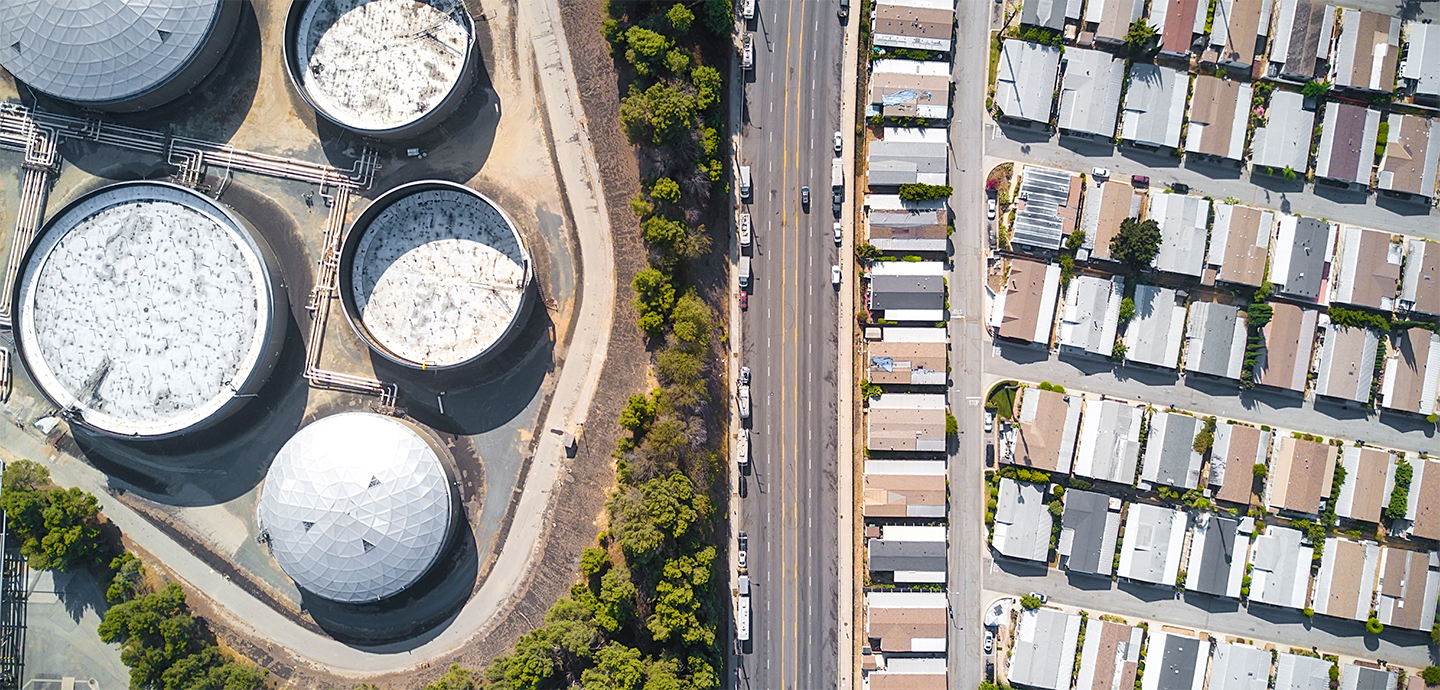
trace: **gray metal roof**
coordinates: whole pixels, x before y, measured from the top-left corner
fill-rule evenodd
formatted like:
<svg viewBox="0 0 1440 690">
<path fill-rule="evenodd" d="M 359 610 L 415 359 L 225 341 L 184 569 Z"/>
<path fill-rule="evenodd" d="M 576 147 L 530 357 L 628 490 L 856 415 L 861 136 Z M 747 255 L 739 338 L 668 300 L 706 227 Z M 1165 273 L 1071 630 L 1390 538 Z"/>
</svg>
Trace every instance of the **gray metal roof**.
<svg viewBox="0 0 1440 690">
<path fill-rule="evenodd" d="M 1186 357 L 1186 370 L 1223 378 L 1238 378 L 1243 362 L 1246 335 L 1238 307 L 1217 303 L 1198 302 L 1191 305 L 1190 309 L 1188 330 L 1189 344 Z"/>
<path fill-rule="evenodd" d="M 1341 679 L 1340 686 L 1341 690 L 1395 690 L 1398 681 L 1397 674 L 1391 671 L 1364 667 L 1354 664 L 1341 666 Z"/>
<path fill-rule="evenodd" d="M 917 183 L 921 174 L 947 174 L 948 143 L 940 142 L 895 142 L 877 141 L 870 144 L 869 153 L 869 171 L 868 184 L 873 187 Z"/>
<path fill-rule="evenodd" d="M 1067 0 L 1025 0 L 1022 12 L 1021 25 L 1034 25 L 1059 31 L 1063 30 L 1066 17 Z"/>
<path fill-rule="evenodd" d="M 1093 50 L 1071 48 L 1064 51 L 1064 70 L 1058 126 L 1061 130 L 1092 134 L 1108 138 L 1114 135 L 1125 71 L 1123 60 L 1105 52 Z"/>
<path fill-rule="evenodd" d="M 157 88 L 184 69 L 206 42 L 224 0 L 150 0 L 141 3 L 122 0 L 0 0 L 0 63 L 18 79 L 38 90 L 64 100 L 97 103 L 126 99 Z"/>
<path fill-rule="evenodd" d="M 1201 420 L 1194 417 L 1158 411 L 1151 419 L 1142 478 L 1169 486 L 1188 489 L 1198 487 L 1201 455 L 1193 450 L 1194 437 L 1202 427 Z"/>
<path fill-rule="evenodd" d="M 1215 650 L 1210 672 L 1210 686 L 1228 690 L 1264 690 L 1268 689 L 1271 664 L 1271 656 L 1269 652 L 1245 645 L 1226 643 L 1220 643 Z"/>
<path fill-rule="evenodd" d="M 1112 568 L 1119 523 L 1119 515 L 1109 510 L 1109 496 L 1080 490 L 1070 490 L 1065 493 L 1062 523 L 1062 539 L 1068 543 L 1069 554 L 1066 566 L 1069 571 L 1109 575 Z"/>
<path fill-rule="evenodd" d="M 1158 690 L 1191 690 L 1197 663 L 1202 659 L 1201 640 L 1170 634 L 1166 636 L 1161 661 L 1157 668 L 1150 672 L 1159 674 Z"/>
<path fill-rule="evenodd" d="M 1190 564 L 1190 569 L 1198 572 L 1195 586 L 1190 589 L 1217 596 L 1226 596 L 1233 562 L 1239 522 L 1233 519 L 1211 516 L 1199 562 Z"/>
<path fill-rule="evenodd" d="M 1026 167 L 1017 197 L 1024 198 L 1024 208 L 1015 215 L 1012 233 L 1012 242 L 1031 246 L 1056 249 L 1060 247 L 1065 227 L 1059 216 L 1059 207 L 1068 202 L 1071 174 L 1043 168 Z"/>
<path fill-rule="evenodd" d="M 946 541 L 903 541 L 876 539 L 870 539 L 868 543 L 869 549 L 869 571 L 876 572 L 910 571 L 929 572 L 946 572 Z"/>
<path fill-rule="evenodd" d="M 1285 90 L 1275 90 L 1272 94 L 1265 125 L 1255 130 L 1251 146 L 1253 164 L 1257 166 L 1269 166 L 1280 170 L 1289 167 L 1302 177 L 1307 169 L 1315 117 L 1315 112 L 1303 109 L 1304 96 L 1299 93 Z"/>
<path fill-rule="evenodd" d="M 1129 83 L 1125 98 L 1122 138 L 1144 144 L 1174 148 L 1179 146 L 1181 129 L 1189 83 L 1188 73 L 1174 69 L 1137 62 L 1131 66 Z"/>
<path fill-rule="evenodd" d="M 1283 287 L 1277 292 L 1313 300 L 1318 297 L 1322 282 L 1330 230 L 1328 223 L 1312 218 L 1299 217 L 1296 222 L 1294 238 L 1289 264 L 1289 275 L 1284 276 Z"/>
<path fill-rule="evenodd" d="M 1046 46 L 1008 38 L 1004 42 L 998 67 L 995 100 L 997 106 L 1004 115 L 1008 117 L 1048 123 L 1053 103 L 1054 91 L 1062 52 L 1059 46 Z"/>
<path fill-rule="evenodd" d="M 895 309 L 943 309 L 944 295 L 944 280 L 943 276 L 889 275 L 874 275 L 871 280 L 871 308 L 876 310 Z"/>
</svg>

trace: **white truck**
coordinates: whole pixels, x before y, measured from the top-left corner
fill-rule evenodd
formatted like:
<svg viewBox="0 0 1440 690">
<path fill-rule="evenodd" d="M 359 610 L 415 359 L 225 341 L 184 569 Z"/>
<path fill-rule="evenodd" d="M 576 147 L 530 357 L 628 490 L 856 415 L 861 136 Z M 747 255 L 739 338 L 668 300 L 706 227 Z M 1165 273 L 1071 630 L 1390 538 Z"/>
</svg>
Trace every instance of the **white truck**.
<svg viewBox="0 0 1440 690">
<path fill-rule="evenodd" d="M 748 212 L 740 214 L 738 231 L 740 248 L 745 249 L 749 249 L 752 243 L 751 230 L 751 216 Z"/>
<path fill-rule="evenodd" d="M 738 166 L 740 190 L 741 200 L 748 202 L 751 198 L 752 189 L 751 184 L 751 168 L 747 165 Z"/>
<path fill-rule="evenodd" d="M 743 18 L 748 21 L 755 19 L 756 5 L 756 0 L 744 0 L 743 9 Z"/>
<path fill-rule="evenodd" d="M 738 269 L 739 286 L 743 290 L 748 289 L 750 285 L 751 271 L 751 258 L 748 256 L 742 256 L 739 258 Z"/>
<path fill-rule="evenodd" d="M 844 174 L 843 159 L 837 157 L 833 159 L 832 166 L 832 188 L 843 188 L 845 183 L 844 180 Z"/>
<path fill-rule="evenodd" d="M 742 42 L 742 67 L 747 70 L 752 69 L 754 65 L 754 44 L 753 35 L 747 32 L 743 37 Z"/>
<path fill-rule="evenodd" d="M 738 387 L 737 394 L 739 413 L 740 419 L 749 419 L 751 413 L 750 406 L 750 390 L 748 385 L 742 385 Z"/>
</svg>

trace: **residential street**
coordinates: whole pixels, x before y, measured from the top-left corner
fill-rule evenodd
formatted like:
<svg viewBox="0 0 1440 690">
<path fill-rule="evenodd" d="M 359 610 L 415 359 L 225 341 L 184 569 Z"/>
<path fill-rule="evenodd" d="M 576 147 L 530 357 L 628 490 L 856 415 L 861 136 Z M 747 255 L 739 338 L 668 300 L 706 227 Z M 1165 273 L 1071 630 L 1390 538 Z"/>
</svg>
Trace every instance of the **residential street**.
<svg viewBox="0 0 1440 690">
<path fill-rule="evenodd" d="M 1304 649 L 1316 647 L 1325 652 L 1356 656 L 1423 668 L 1435 662 L 1430 653 L 1427 634 L 1388 627 L 1380 636 L 1366 634 L 1362 622 L 1341 620 L 1320 615 L 1308 619 L 1299 611 L 1258 604 L 1242 605 L 1239 601 L 1188 593 L 1184 599 L 1176 599 L 1173 588 L 1116 582 L 1090 576 L 1071 576 L 1055 568 L 1042 573 L 1040 564 L 1013 561 L 995 562 L 988 554 L 984 559 L 986 586 L 983 601 L 987 604 L 1002 596 L 1038 591 L 1049 595 L 1051 603 L 1075 606 L 1097 613 L 1104 612 L 1132 618 L 1163 621 L 1168 624 L 1255 639 L 1278 641 Z"/>
<path fill-rule="evenodd" d="M 753 168 L 753 199 L 740 210 L 752 214 L 754 275 L 743 323 L 742 364 L 752 369 L 752 465 L 740 506 L 740 528 L 749 534 L 748 570 L 752 583 L 752 642 L 740 657 L 741 688 L 771 689 L 833 686 L 837 677 L 838 595 L 836 428 L 837 424 L 837 291 L 831 284 L 831 265 L 838 263 L 829 192 L 834 132 L 839 128 L 842 29 L 831 3 L 764 2 L 748 28 L 755 36 L 755 68 L 747 73 L 739 163 Z M 800 205 L 801 186 L 809 186 L 812 200 L 808 211 Z"/>
<path fill-rule="evenodd" d="M 1126 180 L 1133 174 L 1149 176 L 1152 189 L 1159 191 L 1174 181 L 1190 185 L 1190 194 L 1222 200 L 1230 196 L 1253 206 L 1436 239 L 1440 237 L 1440 212 L 1422 203 L 1344 190 L 1299 180 L 1291 182 L 1264 174 L 1241 174 L 1237 166 L 1201 161 L 1198 156 L 1188 156 L 1182 166 L 1179 157 L 1123 146 L 1007 125 L 999 125 L 987 117 L 984 129 L 986 169 L 1011 160 L 1088 174 L 1095 167 L 1108 168 L 1113 179 Z"/>
<path fill-rule="evenodd" d="M 950 474 L 949 593 L 952 621 L 948 638 L 949 686 L 952 690 L 972 690 L 983 677 L 981 614 L 982 559 L 975 557 L 988 549 L 984 537 L 983 426 L 982 409 L 984 353 L 989 341 L 984 328 L 985 297 L 983 284 L 988 227 L 984 210 L 984 141 L 979 123 L 985 121 L 986 71 L 975 66 L 987 64 L 989 17 L 993 2 L 968 1 L 957 3 L 958 32 L 953 67 L 955 91 L 950 137 L 954 160 L 950 174 L 954 193 L 950 201 L 955 228 L 949 277 L 951 367 L 949 405 L 959 424 L 958 442 L 951 442 L 947 468 Z"/>
</svg>

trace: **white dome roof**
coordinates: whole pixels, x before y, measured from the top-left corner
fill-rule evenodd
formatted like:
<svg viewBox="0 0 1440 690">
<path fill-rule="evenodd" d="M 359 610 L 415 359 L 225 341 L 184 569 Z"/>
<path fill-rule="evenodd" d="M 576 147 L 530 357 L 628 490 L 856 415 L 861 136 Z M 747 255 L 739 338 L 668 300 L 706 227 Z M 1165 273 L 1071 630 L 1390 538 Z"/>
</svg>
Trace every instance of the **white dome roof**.
<svg viewBox="0 0 1440 690">
<path fill-rule="evenodd" d="M 400 421 L 376 414 L 354 412 L 325 417 L 300 430 L 280 451 L 269 469 L 258 505 L 259 526 L 268 533 L 271 554 L 299 587 L 325 598 L 346 603 L 372 602 L 394 595 L 417 581 L 435 562 L 445 542 L 451 522 L 452 503 L 449 480 L 436 453 L 420 435 Z"/>
</svg>

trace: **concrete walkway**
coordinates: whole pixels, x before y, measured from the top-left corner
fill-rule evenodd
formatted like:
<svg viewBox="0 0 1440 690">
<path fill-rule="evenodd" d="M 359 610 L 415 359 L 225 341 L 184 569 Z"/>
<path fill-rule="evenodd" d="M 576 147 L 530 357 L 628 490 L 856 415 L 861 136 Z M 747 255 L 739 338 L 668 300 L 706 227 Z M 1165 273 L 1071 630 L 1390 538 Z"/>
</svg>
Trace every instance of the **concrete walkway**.
<svg viewBox="0 0 1440 690">
<path fill-rule="evenodd" d="M 539 3 L 518 3 L 519 31 L 528 33 L 534 52 L 564 189 L 573 212 L 582 256 L 583 291 L 576 326 L 546 418 L 537 431 L 541 438 L 504 546 L 483 586 L 451 621 L 422 644 L 409 643 L 358 649 L 305 629 L 250 595 L 107 493 L 108 477 L 76 458 L 59 454 L 28 434 L 9 445 L 49 467 L 57 484 L 84 489 L 98 496 L 103 512 L 132 540 L 166 566 L 192 590 L 209 599 L 227 625 L 245 634 L 288 649 L 296 662 L 325 673 L 356 678 L 405 671 L 458 650 L 490 626 L 491 621 L 508 610 L 536 562 L 549 516 L 551 494 L 568 461 L 557 430 L 581 432 L 606 358 L 613 318 L 615 273 L 608 213 L 599 184 L 600 177 L 584 122 L 556 0 Z"/>
</svg>

